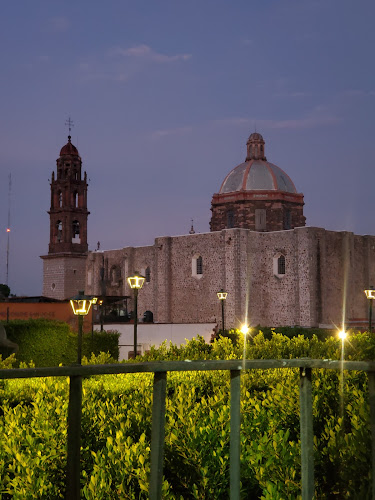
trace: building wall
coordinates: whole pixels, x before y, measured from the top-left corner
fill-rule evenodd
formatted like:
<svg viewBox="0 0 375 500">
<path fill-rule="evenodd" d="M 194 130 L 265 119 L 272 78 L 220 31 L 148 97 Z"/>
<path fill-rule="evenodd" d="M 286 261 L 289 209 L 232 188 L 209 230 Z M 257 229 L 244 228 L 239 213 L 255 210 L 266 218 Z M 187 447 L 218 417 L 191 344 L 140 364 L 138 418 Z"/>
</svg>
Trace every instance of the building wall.
<svg viewBox="0 0 375 500">
<path fill-rule="evenodd" d="M 33 303 L 11 302 L 0 302 L 0 321 L 15 320 L 44 319 L 62 321 L 68 323 L 74 332 L 78 330 L 78 317 L 73 314 L 72 309 L 69 302 L 57 303 Z M 88 315 L 84 317 L 83 328 L 84 332 L 90 332 L 92 328 L 92 309 Z"/>
<path fill-rule="evenodd" d="M 264 209 L 266 212 L 266 223 L 264 231 L 274 231 L 283 230 L 285 226 L 286 211 L 289 211 L 289 218 L 290 228 L 305 226 L 305 218 L 303 214 L 303 200 L 302 196 L 299 203 L 295 203 L 282 200 L 258 200 L 260 199 L 251 200 L 241 199 L 241 192 L 237 201 L 236 195 L 232 195 L 233 201 L 224 200 L 220 203 L 220 195 L 214 195 L 211 209 L 212 213 L 210 224 L 211 231 L 217 231 L 228 228 L 228 212 L 231 211 L 233 215 L 233 227 L 256 230 L 256 222 L 255 213 L 256 209 Z"/>
<path fill-rule="evenodd" d="M 49 255 L 43 257 L 43 296 L 60 300 L 68 299 L 76 295 L 80 290 L 85 291 L 86 281 L 87 281 L 86 272 L 86 263 L 87 255 L 72 256 L 74 255 L 66 256 Z"/>
<path fill-rule="evenodd" d="M 144 273 L 147 266 L 151 272 L 151 279 L 139 293 L 138 310 L 140 318 L 147 309 L 154 313 L 154 321 L 160 323 L 216 323 L 221 325 L 221 305 L 215 293 L 223 287 L 228 293 L 225 305 L 226 327 L 238 327 L 244 320 L 253 325 L 280 326 L 338 326 L 342 324 L 344 303 L 346 322 L 352 324 L 366 322 L 368 305 L 363 290 L 375 282 L 375 236 L 359 236 L 346 232 L 335 232 L 313 227 L 300 227 L 292 230 L 268 232 L 263 233 L 237 228 L 201 234 L 156 238 L 154 246 L 127 248 L 105 252 L 96 252 L 89 254 L 87 269 L 91 277 L 85 291 L 96 295 L 100 286 L 100 263 L 104 260 L 107 270 L 116 265 L 122 269 L 121 283 L 111 285 L 107 290 L 110 295 L 130 295 L 129 310 L 133 308 L 132 293 L 125 279 L 135 271 Z M 285 274 L 279 275 L 276 271 L 278 258 L 285 255 Z M 203 274 L 198 275 L 194 271 L 197 257 L 202 257 Z"/>
<path fill-rule="evenodd" d="M 159 347 L 166 340 L 168 347 L 170 342 L 176 345 L 184 344 L 189 340 L 199 335 L 203 337 L 208 344 L 210 342 L 215 324 L 145 324 L 139 323 L 137 333 L 137 350 L 143 354 L 145 351 L 149 350 L 151 346 Z M 104 326 L 106 331 L 115 330 L 120 333 L 119 342 L 119 360 L 128 359 L 129 352 L 133 352 L 134 338 L 134 324 L 113 324 Z"/>
</svg>

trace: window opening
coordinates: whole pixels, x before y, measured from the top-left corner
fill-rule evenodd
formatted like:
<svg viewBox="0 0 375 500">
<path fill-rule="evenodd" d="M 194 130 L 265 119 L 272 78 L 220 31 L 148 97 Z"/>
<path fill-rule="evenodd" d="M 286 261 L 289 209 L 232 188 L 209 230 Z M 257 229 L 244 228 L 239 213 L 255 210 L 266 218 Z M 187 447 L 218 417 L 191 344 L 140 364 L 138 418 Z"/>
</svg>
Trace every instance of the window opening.
<svg viewBox="0 0 375 500">
<path fill-rule="evenodd" d="M 227 228 L 229 229 L 234 227 L 234 214 L 233 210 L 228 210 L 227 213 Z"/>
<path fill-rule="evenodd" d="M 151 276 L 150 271 L 150 267 L 147 267 L 145 271 L 146 284 L 147 283 L 151 282 L 150 281 Z"/>
<path fill-rule="evenodd" d="M 78 207 L 78 192 L 74 192 L 74 200 L 73 204 L 74 202 L 74 207 Z"/>
<path fill-rule="evenodd" d="M 58 242 L 62 242 L 62 221 L 58 220 L 56 224 L 56 241 Z"/>
<path fill-rule="evenodd" d="M 79 243 L 81 242 L 80 237 L 80 226 L 79 222 L 80 221 L 74 220 L 72 224 L 72 243 Z"/>
<path fill-rule="evenodd" d="M 266 229 L 266 209 L 255 209 L 255 230 L 258 231 L 265 231 Z"/>
<path fill-rule="evenodd" d="M 285 257 L 284 255 L 280 255 L 277 262 L 278 266 L 278 274 L 280 275 L 284 275 L 286 271 L 286 264 Z"/>
<path fill-rule="evenodd" d="M 291 229 L 291 213 L 290 209 L 286 209 L 284 213 L 284 229 L 286 230 Z"/>
<path fill-rule="evenodd" d="M 121 278 L 121 271 L 119 267 L 115 265 L 111 269 L 111 284 L 113 285 L 117 285 L 119 282 Z"/>
<path fill-rule="evenodd" d="M 198 275 L 202 275 L 203 273 L 203 261 L 201 256 L 199 256 L 196 260 L 196 274 Z"/>
<path fill-rule="evenodd" d="M 62 207 L 62 193 L 63 192 L 59 191 L 58 196 L 58 203 L 59 207 Z"/>
</svg>

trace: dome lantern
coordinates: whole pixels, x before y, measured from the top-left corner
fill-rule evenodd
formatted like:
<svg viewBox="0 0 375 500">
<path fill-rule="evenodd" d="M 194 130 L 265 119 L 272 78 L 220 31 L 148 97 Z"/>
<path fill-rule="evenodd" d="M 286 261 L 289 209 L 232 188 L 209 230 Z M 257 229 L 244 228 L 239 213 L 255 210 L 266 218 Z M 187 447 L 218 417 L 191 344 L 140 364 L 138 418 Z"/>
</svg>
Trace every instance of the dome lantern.
<svg viewBox="0 0 375 500">
<path fill-rule="evenodd" d="M 247 144 L 247 151 L 246 162 L 252 159 L 256 160 L 260 159 L 266 161 L 265 152 L 265 143 L 263 138 L 261 134 L 254 132 L 249 137 Z"/>
</svg>

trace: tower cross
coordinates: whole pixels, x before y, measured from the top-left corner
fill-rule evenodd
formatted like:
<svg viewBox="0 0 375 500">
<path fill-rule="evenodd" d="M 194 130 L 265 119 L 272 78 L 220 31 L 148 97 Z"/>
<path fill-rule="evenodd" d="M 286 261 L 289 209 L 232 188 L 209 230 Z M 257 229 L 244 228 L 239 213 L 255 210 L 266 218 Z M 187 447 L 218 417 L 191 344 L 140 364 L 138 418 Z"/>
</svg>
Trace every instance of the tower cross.
<svg viewBox="0 0 375 500">
<path fill-rule="evenodd" d="M 71 130 L 74 125 L 74 123 L 71 118 L 70 115 L 66 121 L 65 120 L 65 125 L 68 126 L 69 131 L 69 135 L 71 134 Z"/>
</svg>

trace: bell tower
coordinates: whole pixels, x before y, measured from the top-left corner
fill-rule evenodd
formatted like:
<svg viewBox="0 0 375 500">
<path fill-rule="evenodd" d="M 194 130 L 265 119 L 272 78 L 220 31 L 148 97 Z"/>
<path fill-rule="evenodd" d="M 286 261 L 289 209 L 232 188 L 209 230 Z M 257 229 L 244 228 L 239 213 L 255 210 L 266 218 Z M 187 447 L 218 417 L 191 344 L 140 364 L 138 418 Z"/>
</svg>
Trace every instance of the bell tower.
<svg viewBox="0 0 375 500">
<path fill-rule="evenodd" d="M 89 213 L 87 209 L 87 176 L 86 171 L 82 179 L 82 161 L 77 149 L 71 142 L 71 135 L 69 135 L 67 144 L 62 147 L 59 157 L 56 161 L 57 167 L 57 172 L 52 172 L 51 185 L 51 203 L 49 212 L 50 220 L 50 237 L 48 255 L 42 256 L 44 262 L 43 281 L 43 296 L 63 300 L 77 294 L 78 290 L 84 289 L 85 281 L 85 271 L 88 248 L 87 239 L 87 221 Z M 72 123 L 69 118 L 69 133 Z"/>
</svg>

